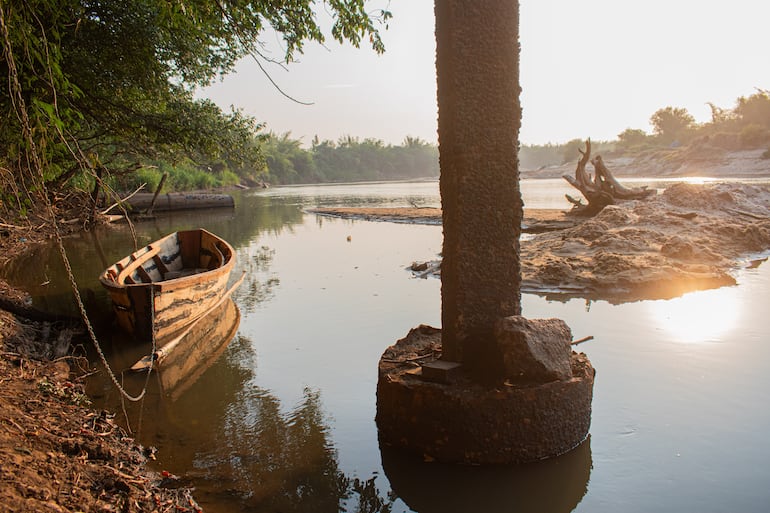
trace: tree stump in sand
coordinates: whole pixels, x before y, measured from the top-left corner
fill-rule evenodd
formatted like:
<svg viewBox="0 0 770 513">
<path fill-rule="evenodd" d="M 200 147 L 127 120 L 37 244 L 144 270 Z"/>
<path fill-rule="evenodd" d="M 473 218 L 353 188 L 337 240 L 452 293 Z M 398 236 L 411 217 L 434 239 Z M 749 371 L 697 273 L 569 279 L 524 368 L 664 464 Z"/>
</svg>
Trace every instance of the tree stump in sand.
<svg viewBox="0 0 770 513">
<path fill-rule="evenodd" d="M 578 162 L 574 177 L 567 175 L 563 175 L 564 179 L 581 192 L 588 204 L 583 204 L 581 200 L 566 195 L 567 200 L 574 205 L 572 214 L 577 215 L 593 216 L 602 210 L 605 206 L 614 204 L 619 200 L 625 200 L 642 199 L 654 195 L 655 191 L 645 187 L 637 188 L 628 188 L 618 182 L 604 163 L 599 154 L 591 160 L 591 142 L 588 138 L 585 151 L 579 150 L 582 156 Z M 596 174 L 593 178 L 586 170 L 586 166 L 589 160 L 594 167 Z"/>
</svg>

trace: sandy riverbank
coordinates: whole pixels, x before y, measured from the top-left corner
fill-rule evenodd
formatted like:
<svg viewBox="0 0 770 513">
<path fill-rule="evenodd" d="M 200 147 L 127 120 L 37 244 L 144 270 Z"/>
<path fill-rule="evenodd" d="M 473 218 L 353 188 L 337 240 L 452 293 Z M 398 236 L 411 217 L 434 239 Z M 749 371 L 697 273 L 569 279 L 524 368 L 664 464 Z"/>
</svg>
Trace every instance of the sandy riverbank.
<svg viewBox="0 0 770 513">
<path fill-rule="evenodd" d="M 737 184 L 697 185 L 679 184 L 650 199 L 626 202 L 608 207 L 594 218 L 577 218 L 555 210 L 525 210 L 524 225 L 544 229 L 526 230 L 537 234 L 523 239 L 521 245 L 522 291 L 555 295 L 560 294 L 615 301 L 668 298 L 690 291 L 735 284 L 732 271 L 741 266 L 758 264 L 770 248 L 770 186 Z M 313 210 L 320 214 L 356 219 L 404 222 L 440 222 L 440 209 L 382 209 L 328 208 Z M 440 261 L 414 263 L 412 267 L 421 276 L 440 275 Z"/>
</svg>

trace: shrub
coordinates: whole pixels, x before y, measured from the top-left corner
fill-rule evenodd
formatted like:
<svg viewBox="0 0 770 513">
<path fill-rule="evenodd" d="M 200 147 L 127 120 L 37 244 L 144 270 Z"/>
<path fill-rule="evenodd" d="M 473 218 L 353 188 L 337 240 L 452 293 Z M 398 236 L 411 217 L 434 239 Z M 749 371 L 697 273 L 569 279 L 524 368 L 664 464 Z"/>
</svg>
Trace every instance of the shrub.
<svg viewBox="0 0 770 513">
<path fill-rule="evenodd" d="M 757 124 L 750 124 L 743 128 L 740 133 L 740 138 L 741 146 L 745 148 L 755 148 L 763 146 L 769 142 L 770 142 L 770 131 L 762 126 Z"/>
</svg>

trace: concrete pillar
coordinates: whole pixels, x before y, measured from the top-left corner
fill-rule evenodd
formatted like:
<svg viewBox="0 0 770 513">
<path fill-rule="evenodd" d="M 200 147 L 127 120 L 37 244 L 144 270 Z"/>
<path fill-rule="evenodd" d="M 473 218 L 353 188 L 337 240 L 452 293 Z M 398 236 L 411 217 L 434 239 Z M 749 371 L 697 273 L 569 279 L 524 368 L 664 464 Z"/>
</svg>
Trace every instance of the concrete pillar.
<svg viewBox="0 0 770 513">
<path fill-rule="evenodd" d="M 521 117 L 519 75 L 518 2 L 514 0 L 437 0 L 435 4 L 436 23 L 438 103 L 439 111 L 440 189 L 442 200 L 444 237 L 442 269 L 442 341 L 445 360 L 460 362 L 470 369 L 483 369 L 483 375 L 500 374 L 500 358 L 494 346 L 493 330 L 498 319 L 520 314 L 520 283 L 519 240 L 522 209 L 518 171 L 518 137 Z"/>
<path fill-rule="evenodd" d="M 521 115 L 519 79 L 518 0 L 435 0 L 439 118 L 439 137 L 444 240 L 442 268 L 442 330 L 421 325 L 384 352 L 378 367 L 377 422 L 383 447 L 398 447 L 439 461 L 478 464 L 499 464 L 535 461 L 569 452 L 586 439 L 590 426 L 594 370 L 585 355 L 571 351 L 571 332 L 565 322 L 553 319 L 531 321 L 521 317 L 519 239 L 523 208 L 519 187 L 517 151 Z"/>
</svg>

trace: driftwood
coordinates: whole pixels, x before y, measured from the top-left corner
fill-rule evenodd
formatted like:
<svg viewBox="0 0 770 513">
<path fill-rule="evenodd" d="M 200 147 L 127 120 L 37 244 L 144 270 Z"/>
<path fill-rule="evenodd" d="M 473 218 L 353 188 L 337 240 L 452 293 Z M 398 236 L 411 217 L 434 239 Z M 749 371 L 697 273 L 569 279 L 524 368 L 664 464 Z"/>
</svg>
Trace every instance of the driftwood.
<svg viewBox="0 0 770 513">
<path fill-rule="evenodd" d="M 586 151 L 580 150 L 581 158 L 578 162 L 574 177 L 567 175 L 563 175 L 564 179 L 581 192 L 589 204 L 585 205 L 581 200 L 566 195 L 567 199 L 574 205 L 572 213 L 582 215 L 592 216 L 601 211 L 605 206 L 613 204 L 620 200 L 642 199 L 652 195 L 656 192 L 645 187 L 637 188 L 629 188 L 622 185 L 616 180 L 599 155 L 591 159 L 591 143 L 589 138 L 586 142 Z M 596 175 L 592 178 L 586 169 L 589 160 L 594 167 Z"/>
</svg>

